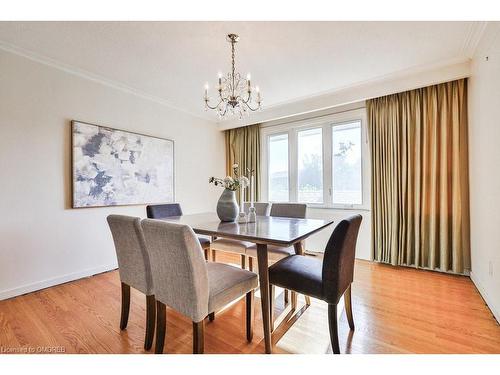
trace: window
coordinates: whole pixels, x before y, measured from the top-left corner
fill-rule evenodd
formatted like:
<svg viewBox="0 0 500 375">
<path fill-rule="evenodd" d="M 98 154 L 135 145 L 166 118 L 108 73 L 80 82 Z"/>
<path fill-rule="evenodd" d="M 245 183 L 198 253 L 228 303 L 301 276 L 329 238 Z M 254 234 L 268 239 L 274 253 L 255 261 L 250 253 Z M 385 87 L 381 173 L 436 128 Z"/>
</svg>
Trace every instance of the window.
<svg viewBox="0 0 500 375">
<path fill-rule="evenodd" d="M 269 142 L 268 175 L 269 200 L 277 202 L 285 202 L 289 201 L 289 188 L 288 157 L 288 134 L 282 134 L 278 135 L 269 136 Z"/>
<path fill-rule="evenodd" d="M 322 128 L 316 128 L 314 129 L 303 130 L 298 132 L 298 201 L 306 203 L 323 203 L 323 167 L 322 144 Z"/>
<path fill-rule="evenodd" d="M 295 202 L 306 203 L 311 207 L 369 209 L 369 171 L 368 146 L 365 136 L 365 124 L 366 114 L 364 108 L 296 122 L 261 128 L 263 159 L 262 172 L 265 177 L 262 184 L 262 198 L 271 202 Z"/>
<path fill-rule="evenodd" d="M 362 171 L 361 148 L 361 121 L 357 121 L 339 125 L 332 126 L 332 174 L 333 182 L 332 186 L 333 204 L 354 204 L 358 205 L 362 204 Z"/>
</svg>

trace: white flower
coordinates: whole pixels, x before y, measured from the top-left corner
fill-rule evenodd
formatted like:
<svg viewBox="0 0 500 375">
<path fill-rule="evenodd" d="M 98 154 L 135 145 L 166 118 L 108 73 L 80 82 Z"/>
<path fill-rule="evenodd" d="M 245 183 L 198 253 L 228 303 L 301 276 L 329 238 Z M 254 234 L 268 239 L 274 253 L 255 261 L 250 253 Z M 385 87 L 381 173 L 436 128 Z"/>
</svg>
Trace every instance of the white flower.
<svg viewBox="0 0 500 375">
<path fill-rule="evenodd" d="M 227 183 L 233 183 L 234 181 L 232 177 L 231 176 L 227 176 L 224 178 L 224 182 Z"/>
<path fill-rule="evenodd" d="M 240 166 L 236 163 L 234 164 L 233 164 L 232 168 L 233 166 L 233 170 L 234 169 L 239 167 Z"/>
<path fill-rule="evenodd" d="M 249 186 L 249 179 L 247 177 L 243 176 L 239 178 L 240 185 L 244 188 L 245 188 Z"/>
</svg>

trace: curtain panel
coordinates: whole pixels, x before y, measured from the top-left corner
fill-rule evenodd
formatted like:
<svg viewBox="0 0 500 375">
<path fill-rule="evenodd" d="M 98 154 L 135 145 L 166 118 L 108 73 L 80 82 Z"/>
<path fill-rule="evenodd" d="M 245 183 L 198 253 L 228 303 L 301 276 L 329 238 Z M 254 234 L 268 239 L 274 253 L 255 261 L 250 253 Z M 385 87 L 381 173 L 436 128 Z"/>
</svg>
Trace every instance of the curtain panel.
<svg viewBox="0 0 500 375">
<path fill-rule="evenodd" d="M 261 169 L 260 160 L 260 124 L 226 130 L 225 135 L 226 165 L 226 174 L 232 176 L 232 166 L 236 163 L 239 165 L 241 173 L 249 177 L 247 169 L 254 171 L 255 185 L 255 201 L 259 202 L 260 194 L 260 173 Z M 250 201 L 250 188 L 245 189 L 245 200 Z"/>
<path fill-rule="evenodd" d="M 373 99 L 367 101 L 367 110 L 372 170 L 372 249 L 374 260 L 395 265 L 404 265 L 456 273 L 463 273 L 470 269 L 469 208 L 467 115 L 467 79 L 454 81 Z"/>
</svg>

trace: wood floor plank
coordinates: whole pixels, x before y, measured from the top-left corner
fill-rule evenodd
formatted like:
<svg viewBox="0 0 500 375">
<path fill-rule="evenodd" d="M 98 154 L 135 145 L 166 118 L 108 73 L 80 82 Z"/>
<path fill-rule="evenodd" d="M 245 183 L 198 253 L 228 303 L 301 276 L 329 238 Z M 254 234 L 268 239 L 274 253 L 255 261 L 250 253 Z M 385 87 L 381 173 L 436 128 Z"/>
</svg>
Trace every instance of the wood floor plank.
<svg viewBox="0 0 500 375">
<path fill-rule="evenodd" d="M 364 261 L 356 261 L 355 280 L 352 290 L 352 301 L 356 332 L 350 332 L 344 311 L 340 317 L 339 328 L 339 340 L 342 352 L 349 353 L 500 353 L 500 328 L 469 278 L 401 267 L 395 267 Z M 60 347 L 67 353 L 149 353 L 143 350 L 146 309 L 144 294 L 132 289 L 129 323 L 125 331 L 119 329 L 121 296 L 118 272 L 112 271 L 0 302 L 0 348 L 4 352 L 26 352 L 27 348 Z M 247 343 L 245 333 L 245 303 L 243 298 L 217 314 L 214 322 L 207 322 L 205 329 L 205 353 L 263 353 L 264 349 L 260 303 L 256 302 L 255 326 L 253 342 Z M 313 298 L 312 304 L 297 321 L 274 346 L 273 353 L 331 353 L 328 334 L 327 305 Z M 167 309 L 167 334 L 164 353 L 192 353 L 192 322 L 172 309 Z M 220 253 L 217 261 L 239 264 L 239 258 L 226 253 Z M 278 300 L 284 297 L 280 294 L 275 305 L 278 313 L 285 306 Z M 305 302 L 301 296 L 299 304 Z"/>
</svg>

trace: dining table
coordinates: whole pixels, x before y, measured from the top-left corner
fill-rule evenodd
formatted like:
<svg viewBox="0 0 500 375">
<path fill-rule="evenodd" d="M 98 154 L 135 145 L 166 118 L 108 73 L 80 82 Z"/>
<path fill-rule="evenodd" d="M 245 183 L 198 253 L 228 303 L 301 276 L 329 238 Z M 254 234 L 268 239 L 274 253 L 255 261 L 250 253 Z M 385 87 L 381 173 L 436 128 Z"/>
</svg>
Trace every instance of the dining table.
<svg viewBox="0 0 500 375">
<path fill-rule="evenodd" d="M 163 218 L 163 220 L 185 224 L 191 227 L 195 233 L 213 237 L 240 240 L 251 242 L 256 244 L 262 315 L 265 350 L 268 354 L 272 353 L 270 298 L 270 290 L 268 266 L 268 246 L 273 245 L 283 247 L 293 246 L 296 254 L 304 255 L 303 241 L 308 237 L 324 229 L 333 223 L 333 220 L 317 219 L 306 219 L 266 216 L 257 216 L 256 221 L 244 223 L 232 222 L 221 222 L 215 213 L 201 213 Z"/>
</svg>

